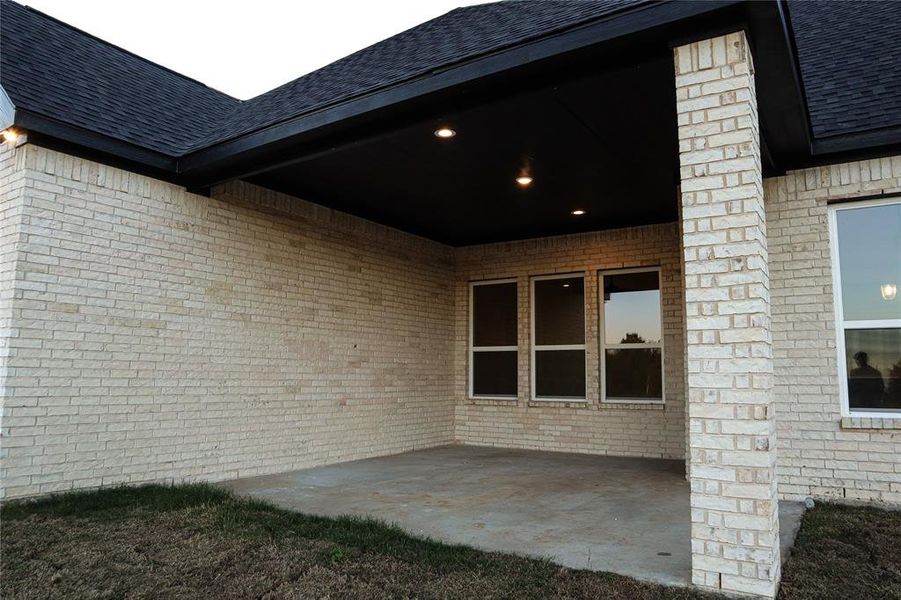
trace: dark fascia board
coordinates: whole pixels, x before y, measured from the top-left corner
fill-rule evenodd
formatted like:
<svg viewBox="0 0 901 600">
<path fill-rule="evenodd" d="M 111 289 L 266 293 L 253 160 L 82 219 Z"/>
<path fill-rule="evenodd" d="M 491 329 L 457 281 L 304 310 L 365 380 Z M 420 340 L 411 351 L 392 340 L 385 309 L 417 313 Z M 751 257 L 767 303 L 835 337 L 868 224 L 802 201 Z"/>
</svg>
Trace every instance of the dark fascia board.
<svg viewBox="0 0 901 600">
<path fill-rule="evenodd" d="M 831 157 L 857 156 L 871 158 L 877 156 L 884 156 L 888 153 L 897 151 L 901 145 L 901 125 L 876 130 L 862 131 L 815 139 L 812 146 L 812 153 L 814 157 L 814 163 L 822 164 L 824 158 Z M 862 150 L 868 151 L 865 155 Z"/>
<path fill-rule="evenodd" d="M 784 1 L 778 0 L 773 2 L 753 2 L 748 5 L 748 24 L 751 34 L 749 38 L 754 62 L 761 138 L 768 152 L 769 171 L 775 175 L 810 157 L 812 136 L 806 100 L 801 82 L 799 66 L 789 19 Z"/>
<path fill-rule="evenodd" d="M 103 163 L 177 184 L 182 184 L 176 174 L 176 163 L 175 158 L 126 142 L 23 109 L 18 108 L 15 113 L 15 126 L 24 130 L 28 135 L 28 142 L 95 160 Z"/>
<path fill-rule="evenodd" d="M 565 53 L 582 49 L 652 28 L 699 16 L 725 8 L 742 4 L 745 0 L 712 0 L 705 2 L 681 2 L 669 0 L 610 16 L 577 28 L 530 42 L 355 98 L 260 129 L 188 154 L 178 160 L 178 172 L 204 186 L 219 181 L 226 169 L 230 179 L 243 176 L 235 166 L 270 144 L 301 141 L 305 137 L 351 119 L 362 117 L 392 106 L 456 87 Z"/>
</svg>

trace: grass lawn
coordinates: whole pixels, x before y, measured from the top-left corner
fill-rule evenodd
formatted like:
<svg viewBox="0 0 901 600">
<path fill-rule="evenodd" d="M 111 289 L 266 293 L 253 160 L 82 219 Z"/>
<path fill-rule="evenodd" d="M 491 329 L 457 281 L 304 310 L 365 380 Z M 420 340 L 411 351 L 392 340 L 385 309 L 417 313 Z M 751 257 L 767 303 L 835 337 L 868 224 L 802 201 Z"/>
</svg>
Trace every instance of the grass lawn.
<svg viewBox="0 0 901 600">
<path fill-rule="evenodd" d="M 832 504 L 818 504 L 814 509 L 806 513 L 794 547 L 784 568 L 779 598 L 786 600 L 816 599 L 855 600 L 901 599 L 901 510 L 891 511 L 868 507 L 851 507 Z"/>
<path fill-rule="evenodd" d="M 696 591 L 641 583 L 627 577 L 561 568 L 547 562 L 475 550 L 410 537 L 398 529 L 369 520 L 319 518 L 277 509 L 267 504 L 235 497 L 211 485 L 149 486 L 67 494 L 35 502 L 10 502 L 1 509 L 2 528 L 0 597 L 5 598 L 361 598 L 568 598 L 671 599 L 710 598 Z M 901 598 L 901 513 L 825 505 L 806 516 L 797 547 L 785 571 L 782 595 L 786 598 Z"/>
</svg>

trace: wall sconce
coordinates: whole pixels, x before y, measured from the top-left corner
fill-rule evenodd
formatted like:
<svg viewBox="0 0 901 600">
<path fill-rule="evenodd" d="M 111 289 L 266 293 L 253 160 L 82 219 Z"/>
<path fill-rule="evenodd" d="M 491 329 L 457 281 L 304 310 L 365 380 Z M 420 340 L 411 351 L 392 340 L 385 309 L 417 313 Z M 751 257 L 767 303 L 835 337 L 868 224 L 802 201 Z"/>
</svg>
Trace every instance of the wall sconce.
<svg viewBox="0 0 901 600">
<path fill-rule="evenodd" d="M 887 301 L 895 300 L 897 293 L 897 284 L 882 284 L 880 287 L 881 294 L 883 299 Z"/>
<path fill-rule="evenodd" d="M 18 140 L 20 136 L 17 131 L 11 128 L 3 130 L 1 134 L 3 141 L 13 144 Z"/>
</svg>

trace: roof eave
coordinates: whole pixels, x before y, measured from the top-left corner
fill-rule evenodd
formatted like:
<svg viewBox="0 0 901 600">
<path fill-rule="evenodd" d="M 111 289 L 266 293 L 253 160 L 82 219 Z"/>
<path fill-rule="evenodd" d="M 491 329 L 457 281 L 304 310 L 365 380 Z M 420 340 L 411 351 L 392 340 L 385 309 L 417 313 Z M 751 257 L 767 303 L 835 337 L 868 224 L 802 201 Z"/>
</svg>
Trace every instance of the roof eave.
<svg viewBox="0 0 901 600">
<path fill-rule="evenodd" d="M 812 146 L 813 163 L 817 164 L 840 158 L 855 158 L 860 159 L 886 155 L 901 150 L 901 125 L 877 129 L 860 131 L 814 139 Z"/>
<path fill-rule="evenodd" d="M 13 125 L 28 132 L 30 142 L 71 152 L 76 148 L 79 155 L 86 155 L 110 164 L 169 181 L 176 182 L 176 158 L 172 157 L 123 140 L 60 121 L 51 117 L 20 108 L 15 111 Z"/>
<path fill-rule="evenodd" d="M 708 2 L 679 2 L 669 0 L 656 4 L 641 6 L 631 11 L 616 14 L 577 28 L 545 37 L 355 98 L 205 147 L 178 159 L 178 173 L 198 185 L 209 185 L 223 180 L 249 176 L 262 169 L 270 161 L 262 159 L 267 149 L 277 149 L 296 144 L 328 132 L 337 126 L 352 123 L 361 124 L 395 108 L 493 76 L 565 53 L 579 50 L 656 27 L 663 26 L 742 4 L 745 0 L 712 0 Z"/>
</svg>

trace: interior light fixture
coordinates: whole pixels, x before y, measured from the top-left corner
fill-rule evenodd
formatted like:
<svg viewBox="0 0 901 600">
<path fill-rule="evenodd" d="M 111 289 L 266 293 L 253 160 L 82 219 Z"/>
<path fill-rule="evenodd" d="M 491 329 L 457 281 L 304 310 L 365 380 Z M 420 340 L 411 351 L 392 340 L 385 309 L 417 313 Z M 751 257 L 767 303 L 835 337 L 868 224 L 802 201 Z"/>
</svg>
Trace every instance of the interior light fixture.
<svg viewBox="0 0 901 600">
<path fill-rule="evenodd" d="M 887 301 L 894 300 L 897 295 L 897 284 L 882 284 L 880 287 L 881 294 L 883 299 Z"/>
<path fill-rule="evenodd" d="M 4 129 L 2 133 L 3 140 L 10 143 L 14 143 L 18 139 L 19 135 L 15 130 L 11 129 Z"/>
<path fill-rule="evenodd" d="M 434 131 L 434 135 L 439 138 L 444 139 L 448 139 L 452 138 L 456 135 L 456 131 L 448 127 L 442 127 Z"/>
<path fill-rule="evenodd" d="M 576 209 L 571 212 L 572 215 L 577 216 L 581 216 L 586 214 L 586 211 L 582 209 Z"/>
<path fill-rule="evenodd" d="M 531 176 L 526 175 L 522 175 L 515 178 L 516 183 L 522 187 L 527 187 L 532 184 L 533 180 Z"/>
</svg>

